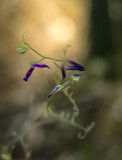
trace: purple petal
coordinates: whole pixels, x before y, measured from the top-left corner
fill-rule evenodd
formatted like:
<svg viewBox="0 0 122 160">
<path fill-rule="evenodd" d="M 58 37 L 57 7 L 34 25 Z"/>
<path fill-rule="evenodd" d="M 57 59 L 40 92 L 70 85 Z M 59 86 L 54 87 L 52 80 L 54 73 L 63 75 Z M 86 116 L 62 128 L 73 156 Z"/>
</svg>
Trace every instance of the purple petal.
<svg viewBox="0 0 122 160">
<path fill-rule="evenodd" d="M 69 70 L 74 70 L 85 71 L 85 68 L 81 65 L 71 60 L 67 59 L 67 61 L 71 64 L 73 65 L 69 66 L 68 64 L 68 68 L 65 69 Z"/>
<path fill-rule="evenodd" d="M 69 65 L 64 69 L 69 70 L 76 70 L 78 69 L 74 66 L 69 66 Z"/>
<path fill-rule="evenodd" d="M 50 68 L 50 67 L 44 64 L 35 63 L 31 63 L 32 66 L 42 68 L 47 67 L 45 68 Z"/>
<path fill-rule="evenodd" d="M 26 81 L 28 81 L 28 79 L 31 75 L 34 69 L 34 66 L 32 66 L 28 71 L 25 76 L 23 80 Z"/>
<path fill-rule="evenodd" d="M 49 98 L 54 94 L 49 94 L 48 97 Z"/>
<path fill-rule="evenodd" d="M 84 74 L 73 74 L 73 76 L 78 77 Z"/>
<path fill-rule="evenodd" d="M 67 68 L 64 69 L 69 70 L 75 70 L 84 71 L 84 68 L 73 66 L 69 66 L 68 64 Z"/>
<path fill-rule="evenodd" d="M 64 63 L 61 67 L 62 75 L 62 76 L 64 80 L 66 76 L 65 68 L 64 67 Z"/>
</svg>

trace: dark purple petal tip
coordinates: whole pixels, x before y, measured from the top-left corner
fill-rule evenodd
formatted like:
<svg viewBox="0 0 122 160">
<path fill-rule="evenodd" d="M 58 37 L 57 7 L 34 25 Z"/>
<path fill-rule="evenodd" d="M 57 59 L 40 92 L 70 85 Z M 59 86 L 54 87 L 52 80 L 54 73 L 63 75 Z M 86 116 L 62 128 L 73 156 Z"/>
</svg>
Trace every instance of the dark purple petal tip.
<svg viewBox="0 0 122 160">
<path fill-rule="evenodd" d="M 84 74 L 73 74 L 73 76 L 78 77 Z"/>
<path fill-rule="evenodd" d="M 71 65 L 72 66 L 68 65 L 67 68 L 64 69 L 68 70 L 74 70 L 85 71 L 85 68 L 81 65 L 71 60 L 67 59 L 67 60 Z"/>
<path fill-rule="evenodd" d="M 54 94 L 49 94 L 48 97 L 49 98 Z"/>
<path fill-rule="evenodd" d="M 50 68 L 50 67 L 44 64 L 35 63 L 31 63 L 32 66 L 42 68 L 47 67 L 45 68 Z"/>
<path fill-rule="evenodd" d="M 32 66 L 28 71 L 25 76 L 23 80 L 25 81 L 29 81 L 28 80 L 32 73 L 34 69 L 34 66 Z"/>
<path fill-rule="evenodd" d="M 64 80 L 66 76 L 65 68 L 64 67 L 64 63 L 61 67 L 62 75 L 62 76 Z"/>
</svg>

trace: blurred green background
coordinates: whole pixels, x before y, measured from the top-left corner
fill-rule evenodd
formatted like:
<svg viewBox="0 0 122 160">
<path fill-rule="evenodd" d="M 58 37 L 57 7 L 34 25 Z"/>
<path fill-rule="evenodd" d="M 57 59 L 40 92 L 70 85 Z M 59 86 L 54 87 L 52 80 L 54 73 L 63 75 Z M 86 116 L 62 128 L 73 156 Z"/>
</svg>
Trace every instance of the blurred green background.
<svg viewBox="0 0 122 160">
<path fill-rule="evenodd" d="M 33 48 L 44 55 L 60 59 L 63 55 L 62 49 L 68 44 L 72 45 L 67 54 L 67 58 L 71 59 L 82 64 L 86 67 L 86 71 L 80 82 L 73 85 L 71 89 L 74 93 L 73 95 L 79 107 L 80 114 L 76 121 L 83 126 L 86 126 L 93 121 L 97 124 L 84 140 L 79 140 L 77 137 L 78 130 L 69 125 L 54 121 L 42 126 L 38 126 L 32 129 L 24 138 L 24 149 L 22 143 L 18 142 L 13 150 L 12 155 L 14 159 L 25 159 L 25 149 L 32 153 L 30 159 L 35 160 L 92 160 L 96 159 L 103 160 L 122 160 L 122 61 L 122 0 L 35 0 L 12 0 L 8 1 L 2 0 L 0 2 L 0 150 L 30 122 L 47 99 L 48 95 L 54 86 L 54 81 L 57 77 L 58 71 L 52 62 L 47 60 L 44 62 L 53 68 L 50 71 L 45 69 L 41 70 L 37 69 L 26 83 L 22 80 L 30 66 L 29 63 L 33 61 L 38 61 L 39 57 L 30 51 L 23 55 L 17 53 L 16 48 L 21 43 L 20 38 L 23 32 L 26 31 L 25 36 L 26 40 L 30 43 Z M 57 113 L 63 111 L 65 112 L 72 111 L 72 105 L 62 92 L 54 96 L 52 106 Z"/>
</svg>

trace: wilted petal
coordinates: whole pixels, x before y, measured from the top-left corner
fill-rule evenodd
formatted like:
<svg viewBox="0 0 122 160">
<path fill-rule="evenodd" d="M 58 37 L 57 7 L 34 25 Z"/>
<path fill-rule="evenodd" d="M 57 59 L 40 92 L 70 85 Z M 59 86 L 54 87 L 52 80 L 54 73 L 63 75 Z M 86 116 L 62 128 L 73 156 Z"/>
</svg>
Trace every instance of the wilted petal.
<svg viewBox="0 0 122 160">
<path fill-rule="evenodd" d="M 73 65 L 69 66 L 71 65 L 66 66 L 68 67 L 64 69 L 70 70 L 74 70 L 85 71 L 85 68 L 81 65 L 71 60 L 67 59 L 67 61 L 71 64 Z"/>
<path fill-rule="evenodd" d="M 62 76 L 64 80 L 66 76 L 65 68 L 64 67 L 64 63 L 61 67 L 62 75 Z"/>
<path fill-rule="evenodd" d="M 31 63 L 32 66 L 42 68 L 47 67 L 45 68 L 50 68 L 50 67 L 44 64 L 35 63 Z"/>
<path fill-rule="evenodd" d="M 48 96 L 48 99 L 50 97 L 54 94 L 58 92 L 67 87 L 71 84 L 70 81 L 68 81 L 66 82 L 61 85 L 57 85 Z"/>
<path fill-rule="evenodd" d="M 54 94 L 60 89 L 62 85 L 57 85 L 48 96 L 48 98 L 52 96 Z"/>
<path fill-rule="evenodd" d="M 28 79 L 31 75 L 34 69 L 34 66 L 31 66 L 31 67 L 26 74 L 23 80 L 26 81 L 28 81 Z"/>
</svg>

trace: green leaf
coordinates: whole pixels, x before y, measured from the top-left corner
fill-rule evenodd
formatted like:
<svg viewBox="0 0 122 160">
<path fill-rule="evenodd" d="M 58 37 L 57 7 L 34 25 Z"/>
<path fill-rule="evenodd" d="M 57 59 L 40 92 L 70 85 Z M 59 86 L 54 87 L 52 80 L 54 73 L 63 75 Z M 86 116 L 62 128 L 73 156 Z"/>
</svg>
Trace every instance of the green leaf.
<svg viewBox="0 0 122 160">
<path fill-rule="evenodd" d="M 17 47 L 17 51 L 22 54 L 23 54 L 30 48 L 27 46 L 21 46 L 21 45 Z"/>
</svg>

